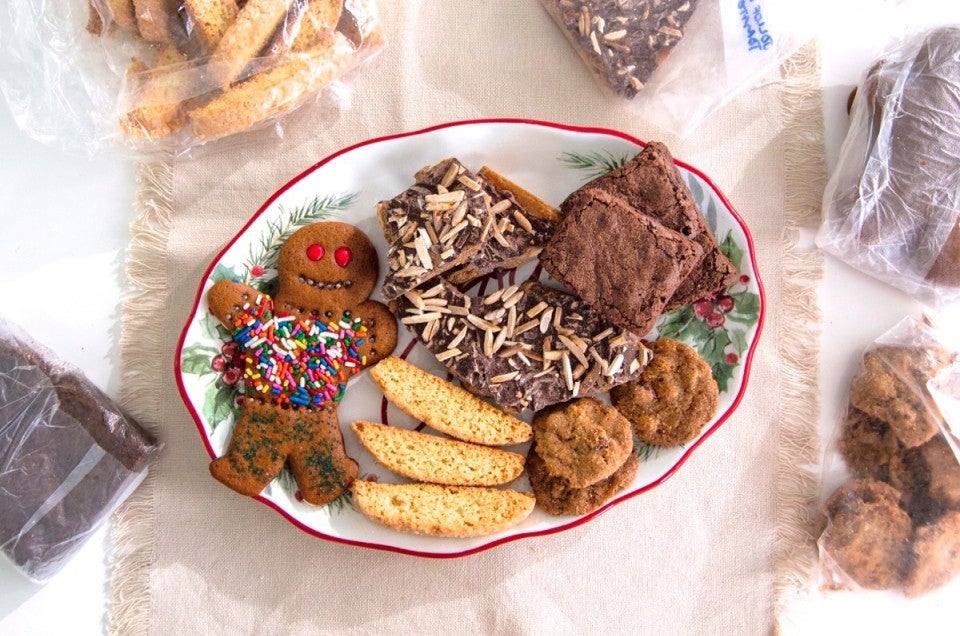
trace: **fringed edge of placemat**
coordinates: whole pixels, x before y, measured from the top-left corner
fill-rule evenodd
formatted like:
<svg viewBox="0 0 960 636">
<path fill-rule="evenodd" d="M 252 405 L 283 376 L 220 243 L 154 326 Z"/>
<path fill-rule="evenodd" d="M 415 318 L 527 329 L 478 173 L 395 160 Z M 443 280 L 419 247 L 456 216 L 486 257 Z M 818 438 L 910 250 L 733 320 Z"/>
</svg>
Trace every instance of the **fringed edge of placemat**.
<svg viewBox="0 0 960 636">
<path fill-rule="evenodd" d="M 121 404 L 135 418 L 153 433 L 158 433 L 160 407 L 158 387 L 162 381 L 160 360 L 164 360 L 162 322 L 156 318 L 162 313 L 167 294 L 164 271 L 167 241 L 170 225 L 173 188 L 173 169 L 169 163 L 150 163 L 138 165 L 137 215 L 131 226 L 131 241 L 126 260 L 129 291 L 122 304 L 121 351 Z M 150 628 L 150 570 L 155 558 L 156 526 L 154 498 L 158 467 L 154 463 L 142 485 L 117 511 L 112 519 L 109 605 L 107 624 L 107 633 L 127 636 L 148 633 Z"/>
<path fill-rule="evenodd" d="M 786 194 L 785 207 L 786 228 L 783 237 L 783 305 L 776 310 L 785 318 L 780 322 L 779 353 L 782 362 L 780 430 L 778 450 L 776 577 L 775 601 L 779 631 L 794 599 L 810 589 L 815 581 L 817 555 L 815 529 L 820 464 L 818 367 L 821 317 L 818 301 L 818 284 L 823 275 L 823 257 L 811 240 L 802 240 L 802 229 L 812 230 L 818 225 L 826 177 L 824 134 L 819 52 L 811 42 L 784 63 L 782 92 L 785 141 Z"/>
</svg>

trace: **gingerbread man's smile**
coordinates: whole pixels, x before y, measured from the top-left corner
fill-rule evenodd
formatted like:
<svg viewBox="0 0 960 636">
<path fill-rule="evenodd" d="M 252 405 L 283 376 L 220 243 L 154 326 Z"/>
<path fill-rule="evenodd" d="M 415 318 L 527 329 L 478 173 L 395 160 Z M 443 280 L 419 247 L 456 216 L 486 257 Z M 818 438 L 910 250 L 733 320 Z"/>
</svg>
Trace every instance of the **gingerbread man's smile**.
<svg viewBox="0 0 960 636">
<path fill-rule="evenodd" d="M 298 278 L 299 282 L 308 286 L 323 290 L 329 290 L 345 288 L 349 289 L 353 285 L 353 281 L 350 279 L 345 279 L 334 281 L 326 281 L 316 280 L 305 274 L 300 274 Z"/>
</svg>

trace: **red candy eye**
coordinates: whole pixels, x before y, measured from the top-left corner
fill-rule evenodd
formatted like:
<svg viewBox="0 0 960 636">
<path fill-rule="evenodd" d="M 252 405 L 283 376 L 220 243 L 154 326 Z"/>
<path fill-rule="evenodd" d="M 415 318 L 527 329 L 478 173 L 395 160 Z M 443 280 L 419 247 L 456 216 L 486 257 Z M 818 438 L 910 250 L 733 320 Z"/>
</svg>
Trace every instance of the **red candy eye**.
<svg viewBox="0 0 960 636">
<path fill-rule="evenodd" d="M 319 244 L 312 244 L 307 247 L 306 252 L 306 256 L 312 261 L 318 261 L 324 257 L 325 253 L 323 246 Z"/>
<path fill-rule="evenodd" d="M 352 258 L 352 253 L 350 249 L 344 245 L 335 250 L 334 259 L 339 266 L 344 268 L 348 266 Z"/>
</svg>

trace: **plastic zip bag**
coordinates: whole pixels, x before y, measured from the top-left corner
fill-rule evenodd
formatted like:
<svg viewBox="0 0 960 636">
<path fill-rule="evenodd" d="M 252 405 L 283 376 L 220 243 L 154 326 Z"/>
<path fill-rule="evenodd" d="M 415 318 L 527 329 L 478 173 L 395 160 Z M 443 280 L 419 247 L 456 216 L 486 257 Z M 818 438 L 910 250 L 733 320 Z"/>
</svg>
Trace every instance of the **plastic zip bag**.
<svg viewBox="0 0 960 636">
<path fill-rule="evenodd" d="M 960 190 L 956 187 L 960 172 L 960 28 L 941 28 L 908 38 L 883 54 L 869 69 L 852 103 L 850 127 L 835 169 L 824 194 L 823 223 L 816 238 L 819 246 L 848 264 L 938 307 L 960 299 Z"/>
<path fill-rule="evenodd" d="M 862 365 L 852 383 L 848 409 L 828 450 L 829 461 L 824 461 L 824 484 L 834 482 L 832 473 L 843 472 L 848 479 L 833 491 L 824 502 L 825 527 L 818 541 L 823 589 L 895 589 L 916 597 L 946 585 L 960 573 L 960 464 L 957 441 L 951 430 L 960 424 L 947 418 L 956 417 L 956 410 L 940 407 L 960 400 L 958 356 L 930 324 L 907 318 L 877 340 L 864 353 Z M 843 461 L 843 471 L 834 471 L 834 455 Z"/>
<path fill-rule="evenodd" d="M 145 477 L 149 464 L 159 452 L 159 444 L 122 413 L 114 403 L 87 380 L 79 370 L 62 363 L 20 331 L 0 318 L 0 549 L 28 578 L 41 582 L 53 577 L 120 503 L 132 493 Z"/>
<path fill-rule="evenodd" d="M 133 154 L 168 153 L 179 155 L 209 142 L 250 129 L 271 126 L 282 136 L 281 117 L 318 94 L 339 108 L 349 93 L 342 77 L 381 49 L 385 45 L 374 0 L 90 0 L 90 4 L 44 0 L 10 0 L 7 19 L 0 22 L 0 88 L 20 128 L 40 141 L 93 156 L 110 151 L 127 151 Z"/>
<path fill-rule="evenodd" d="M 682 137 L 691 134 L 706 117 L 777 69 L 781 63 L 814 35 L 821 22 L 822 0 L 801 3 L 784 0 L 540 0 L 580 56 L 603 91 L 631 105 L 642 117 Z"/>
</svg>

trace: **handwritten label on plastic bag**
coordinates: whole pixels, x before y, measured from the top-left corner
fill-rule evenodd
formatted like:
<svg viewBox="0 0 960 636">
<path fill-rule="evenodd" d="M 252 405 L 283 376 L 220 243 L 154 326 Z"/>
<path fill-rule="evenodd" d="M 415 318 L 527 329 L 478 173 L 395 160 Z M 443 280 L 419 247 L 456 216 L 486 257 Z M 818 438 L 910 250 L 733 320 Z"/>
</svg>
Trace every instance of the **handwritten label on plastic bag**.
<svg viewBox="0 0 960 636">
<path fill-rule="evenodd" d="M 728 78 L 732 79 L 745 76 L 748 70 L 764 66 L 776 60 L 780 42 L 776 16 L 777 3 L 773 0 L 721 0 L 720 5 L 722 25 L 723 29 L 725 62 Z"/>
</svg>

